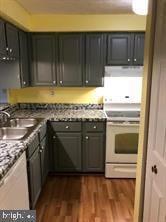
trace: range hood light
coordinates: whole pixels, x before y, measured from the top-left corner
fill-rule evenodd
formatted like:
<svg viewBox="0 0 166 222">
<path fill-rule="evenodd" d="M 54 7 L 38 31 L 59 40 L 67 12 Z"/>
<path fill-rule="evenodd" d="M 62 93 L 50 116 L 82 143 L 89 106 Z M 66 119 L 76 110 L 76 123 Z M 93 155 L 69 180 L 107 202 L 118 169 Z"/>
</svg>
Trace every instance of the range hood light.
<svg viewBox="0 0 166 222">
<path fill-rule="evenodd" d="M 132 8 L 134 12 L 135 13 L 139 15 L 147 15 L 148 11 L 148 0 L 133 0 L 132 3 Z"/>
</svg>

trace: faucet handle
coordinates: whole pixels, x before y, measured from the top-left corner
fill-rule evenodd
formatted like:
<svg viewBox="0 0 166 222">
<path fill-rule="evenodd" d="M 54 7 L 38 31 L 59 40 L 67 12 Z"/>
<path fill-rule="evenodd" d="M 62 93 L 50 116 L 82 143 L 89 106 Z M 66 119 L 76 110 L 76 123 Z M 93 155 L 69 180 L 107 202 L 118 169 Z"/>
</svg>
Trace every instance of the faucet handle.
<svg viewBox="0 0 166 222">
<path fill-rule="evenodd" d="M 10 114 L 8 112 L 4 111 L 0 111 L 1 117 L 2 115 L 0 122 L 3 122 L 1 124 L 3 125 L 6 121 L 7 123 L 8 118 L 10 118 Z"/>
</svg>

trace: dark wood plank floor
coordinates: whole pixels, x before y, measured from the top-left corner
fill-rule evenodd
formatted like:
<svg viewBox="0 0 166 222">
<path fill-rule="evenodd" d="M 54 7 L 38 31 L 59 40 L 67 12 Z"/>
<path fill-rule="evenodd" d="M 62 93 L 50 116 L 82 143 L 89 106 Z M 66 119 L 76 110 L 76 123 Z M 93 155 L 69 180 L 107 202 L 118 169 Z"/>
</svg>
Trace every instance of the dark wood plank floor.
<svg viewBox="0 0 166 222">
<path fill-rule="evenodd" d="M 45 185 L 41 194 L 38 202 L 36 206 L 37 214 L 37 222 L 133 222 L 134 192 L 135 194 L 135 180 L 129 179 L 106 179 L 102 176 L 59 176 L 57 177 L 49 177 Z"/>
</svg>

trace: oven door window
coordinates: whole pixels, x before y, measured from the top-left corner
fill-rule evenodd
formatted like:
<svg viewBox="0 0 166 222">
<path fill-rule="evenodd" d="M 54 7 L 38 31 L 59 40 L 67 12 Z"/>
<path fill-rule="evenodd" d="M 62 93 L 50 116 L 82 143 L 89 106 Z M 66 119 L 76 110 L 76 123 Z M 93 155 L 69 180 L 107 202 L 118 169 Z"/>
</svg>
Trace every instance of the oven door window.
<svg viewBox="0 0 166 222">
<path fill-rule="evenodd" d="M 138 148 L 138 133 L 125 133 L 121 134 L 117 134 L 115 137 L 115 153 L 120 154 L 137 154 Z"/>
</svg>

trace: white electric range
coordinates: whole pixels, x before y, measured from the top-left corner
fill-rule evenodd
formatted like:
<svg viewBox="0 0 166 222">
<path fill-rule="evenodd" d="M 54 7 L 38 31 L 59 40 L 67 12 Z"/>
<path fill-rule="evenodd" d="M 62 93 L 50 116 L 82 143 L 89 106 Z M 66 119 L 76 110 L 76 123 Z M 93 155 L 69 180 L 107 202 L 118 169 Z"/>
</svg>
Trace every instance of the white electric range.
<svg viewBox="0 0 166 222">
<path fill-rule="evenodd" d="M 106 76 L 104 86 L 105 86 L 104 109 L 107 116 L 106 141 L 106 152 L 105 175 L 108 178 L 135 178 L 136 176 L 137 151 L 138 151 L 139 126 L 140 118 L 140 104 L 141 100 L 142 78 L 141 71 L 142 73 L 142 67 L 135 68 L 131 67 L 126 68 L 122 67 L 106 67 L 105 72 Z"/>
</svg>

